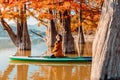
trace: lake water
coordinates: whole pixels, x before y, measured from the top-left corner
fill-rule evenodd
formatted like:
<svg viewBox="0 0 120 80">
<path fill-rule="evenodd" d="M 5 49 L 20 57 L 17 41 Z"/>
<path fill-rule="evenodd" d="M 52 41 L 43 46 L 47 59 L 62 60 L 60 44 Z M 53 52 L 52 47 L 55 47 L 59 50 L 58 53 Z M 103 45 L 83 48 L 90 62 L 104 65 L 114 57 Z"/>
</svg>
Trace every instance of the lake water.
<svg viewBox="0 0 120 80">
<path fill-rule="evenodd" d="M 47 50 L 47 46 L 46 45 L 40 38 L 36 38 L 32 39 L 32 50 L 30 51 L 21 51 L 17 50 L 15 46 L 13 44 L 9 38 L 0 38 L 0 80 L 90 80 L 91 63 L 76 63 L 72 64 L 68 63 L 48 63 L 30 62 L 19 62 L 11 61 L 9 58 L 9 56 L 14 55 L 22 55 L 27 56 L 29 55 L 38 56 L 45 52 Z M 81 55 L 91 55 L 91 43 L 87 43 L 84 47 L 83 50 L 81 50 L 83 54 Z"/>
</svg>

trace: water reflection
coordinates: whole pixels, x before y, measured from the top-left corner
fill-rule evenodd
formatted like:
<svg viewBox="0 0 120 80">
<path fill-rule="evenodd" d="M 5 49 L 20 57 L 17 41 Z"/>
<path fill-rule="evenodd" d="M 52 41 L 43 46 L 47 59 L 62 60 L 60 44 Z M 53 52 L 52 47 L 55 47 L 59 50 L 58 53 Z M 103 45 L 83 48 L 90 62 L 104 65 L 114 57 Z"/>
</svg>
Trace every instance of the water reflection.
<svg viewBox="0 0 120 80">
<path fill-rule="evenodd" d="M 75 66 L 40 66 L 40 68 L 39 72 L 35 72 L 35 73 L 31 75 L 31 79 L 34 80 L 90 80 L 90 73 L 91 65 L 89 64 L 90 65 L 85 64 L 87 65 Z"/>
<path fill-rule="evenodd" d="M 18 65 L 16 66 L 17 68 L 17 73 L 15 74 L 17 74 L 15 78 L 17 80 L 29 80 L 27 79 L 28 73 L 28 65 Z"/>
<path fill-rule="evenodd" d="M 9 65 L 4 72 L 0 77 L 0 80 L 8 80 L 8 77 L 9 75 L 12 71 L 15 66 L 13 65 Z"/>
<path fill-rule="evenodd" d="M 16 65 L 11 65 L 9 64 L 5 71 L 4 71 L 2 76 L 1 74 L 0 80 L 9 80 L 9 77 L 7 77 L 11 74 L 10 73 L 14 70 L 15 66 L 17 70 L 16 75 L 14 78 L 16 79 L 14 80 L 29 80 L 27 79 L 28 69 L 28 65 L 18 65 L 14 66 Z M 31 55 L 31 51 L 29 51 L 17 50 L 16 54 L 14 55 L 21 56 L 30 56 Z"/>
<path fill-rule="evenodd" d="M 79 63 L 75 65 L 73 64 L 69 64 L 69 65 L 65 63 L 63 65 L 52 63 L 42 63 L 36 62 L 34 65 L 32 62 L 20 63 L 13 63 L 10 61 L 9 63 L 9 56 L 11 55 L 24 56 L 28 56 L 32 55 L 34 56 L 39 55 L 47 49 L 44 43 L 36 39 L 33 40 L 34 43 L 32 45 L 32 52 L 30 51 L 26 51 L 16 50 L 15 46 L 11 44 L 10 41 L 5 42 L 5 43 L 6 44 L 2 44 L 5 41 L 1 42 L 0 43 L 1 44 L 0 48 L 0 80 L 90 80 L 90 77 L 91 63 Z M 84 46 L 80 46 L 80 51 L 80 55 L 87 56 L 91 56 L 91 47 L 92 43 L 86 43 L 86 45 Z M 73 54 L 70 56 L 78 56 L 79 54 Z M 4 45 L 4 50 L 2 47 L 2 45 L 3 45 Z M 10 46 L 8 48 L 9 42 L 10 44 Z M 6 47 L 7 45 L 7 48 L 5 48 Z"/>
<path fill-rule="evenodd" d="M 16 65 L 17 71 L 17 73 L 15 74 L 17 74 L 15 78 L 17 80 L 29 80 L 27 79 L 28 73 L 28 65 Z M 31 55 L 31 51 L 30 50 L 26 51 L 22 50 L 17 50 L 16 55 L 19 56 L 30 56 Z"/>
<path fill-rule="evenodd" d="M 35 64 L 31 62 L 25 62 L 28 64 L 24 64 L 24 62 L 20 64 L 19 63 L 18 61 L 17 63 L 15 63 L 9 64 L 8 68 L 5 70 L 3 75 L 1 79 L 0 80 L 10 80 L 8 79 L 15 80 L 90 80 L 91 64 L 89 63 L 77 63 L 76 65 L 72 64 L 72 63 L 68 65 L 69 64 L 64 63 L 63 65 L 54 65 L 57 63 L 43 63 L 35 62 Z M 18 50 L 15 55 L 20 56 L 29 56 L 31 55 L 31 51 L 20 51 Z M 14 74 L 14 75 L 11 74 L 15 73 Z M 43 64 L 45 65 L 42 65 Z M 10 76 L 11 75 L 13 76 Z"/>
</svg>

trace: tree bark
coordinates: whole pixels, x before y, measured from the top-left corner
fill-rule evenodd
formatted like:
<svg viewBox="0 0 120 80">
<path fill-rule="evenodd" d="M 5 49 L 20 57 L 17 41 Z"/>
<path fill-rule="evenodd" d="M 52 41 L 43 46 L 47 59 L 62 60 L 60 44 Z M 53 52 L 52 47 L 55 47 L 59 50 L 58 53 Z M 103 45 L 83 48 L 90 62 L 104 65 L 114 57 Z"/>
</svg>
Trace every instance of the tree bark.
<svg viewBox="0 0 120 80">
<path fill-rule="evenodd" d="M 79 28 L 78 29 L 78 44 L 85 44 L 84 34 L 83 34 L 82 21 L 82 10 L 80 10 L 80 22 L 81 24 Z M 80 7 L 82 7 L 82 0 L 80 0 Z"/>
<path fill-rule="evenodd" d="M 63 16 L 67 16 L 67 18 L 64 18 L 63 23 L 64 32 L 63 33 L 63 43 L 62 48 L 63 46 L 63 52 L 66 53 L 74 53 L 75 52 L 74 43 L 74 39 L 71 33 L 70 22 L 71 19 L 70 18 L 69 14 L 70 12 L 66 10 L 63 15 Z"/>
<path fill-rule="evenodd" d="M 47 36 L 48 39 L 47 40 L 48 47 L 54 47 L 54 42 L 55 44 L 57 32 L 54 20 L 52 20 L 54 19 L 50 20 L 50 25 L 48 27 L 48 32 L 49 32 Z M 53 14 L 52 10 L 48 11 L 51 13 L 49 14 Z"/>
<path fill-rule="evenodd" d="M 30 37 L 28 32 L 27 23 L 26 17 L 23 17 L 23 26 L 22 39 L 23 49 L 29 50 L 30 48 L 31 50 L 31 44 Z M 23 12 L 24 15 L 26 12 L 26 5 L 24 5 Z"/>
<path fill-rule="evenodd" d="M 85 44 L 85 41 L 83 31 L 82 27 L 81 25 L 78 29 L 78 44 Z"/>
<path fill-rule="evenodd" d="M 120 50 L 120 21 L 119 23 L 120 19 L 120 0 L 105 0 L 104 4 L 102 8 L 102 12 L 100 22 L 98 28 L 98 30 L 96 34 L 95 39 L 93 43 L 93 52 L 92 50 L 93 54 L 92 56 L 93 58 L 92 65 L 91 76 L 91 80 L 120 80 Z"/>
</svg>

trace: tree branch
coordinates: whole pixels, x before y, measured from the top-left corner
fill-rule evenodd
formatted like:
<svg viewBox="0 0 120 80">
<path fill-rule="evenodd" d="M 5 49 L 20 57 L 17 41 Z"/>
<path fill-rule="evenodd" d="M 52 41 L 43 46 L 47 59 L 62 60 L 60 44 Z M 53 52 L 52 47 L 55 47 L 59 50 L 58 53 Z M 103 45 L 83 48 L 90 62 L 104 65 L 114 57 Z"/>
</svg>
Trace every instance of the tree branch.
<svg viewBox="0 0 120 80">
<path fill-rule="evenodd" d="M 37 33 L 32 30 L 30 30 L 32 33 L 40 37 L 41 37 L 41 39 L 45 41 L 45 39 L 42 35 Z"/>
<path fill-rule="evenodd" d="M 1 18 L 1 22 L 4 29 L 5 30 L 9 33 L 8 34 L 12 40 L 14 44 L 16 41 L 16 35 L 11 28 L 3 18 Z"/>
<path fill-rule="evenodd" d="M 32 15 L 31 16 L 33 17 L 37 20 L 46 24 L 42 24 L 46 26 L 48 25 L 45 25 L 49 23 L 47 22 L 46 22 L 43 20 L 37 18 L 36 16 Z M 25 9 L 30 13 L 32 13 L 29 9 Z"/>
</svg>

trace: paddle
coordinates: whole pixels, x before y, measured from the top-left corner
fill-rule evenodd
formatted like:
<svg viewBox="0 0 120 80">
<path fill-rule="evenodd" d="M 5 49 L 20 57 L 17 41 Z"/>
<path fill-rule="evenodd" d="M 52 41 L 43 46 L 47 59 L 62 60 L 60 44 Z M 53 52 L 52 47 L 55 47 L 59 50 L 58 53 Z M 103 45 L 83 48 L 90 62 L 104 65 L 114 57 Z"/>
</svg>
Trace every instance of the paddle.
<svg viewBox="0 0 120 80">
<path fill-rule="evenodd" d="M 85 56 L 87 57 L 81 56 L 82 57 L 75 56 L 77 57 L 71 57 L 65 56 L 63 57 L 54 57 L 57 58 L 69 58 L 73 59 L 82 58 L 90 58 L 91 59 L 93 57 L 89 57 Z M 43 57 L 44 58 L 52 58 L 49 56 L 29 56 L 27 57 L 39 58 Z"/>
<path fill-rule="evenodd" d="M 43 53 L 39 56 L 27 56 L 30 57 L 47 57 L 45 56 L 47 53 L 47 51 Z"/>
</svg>

